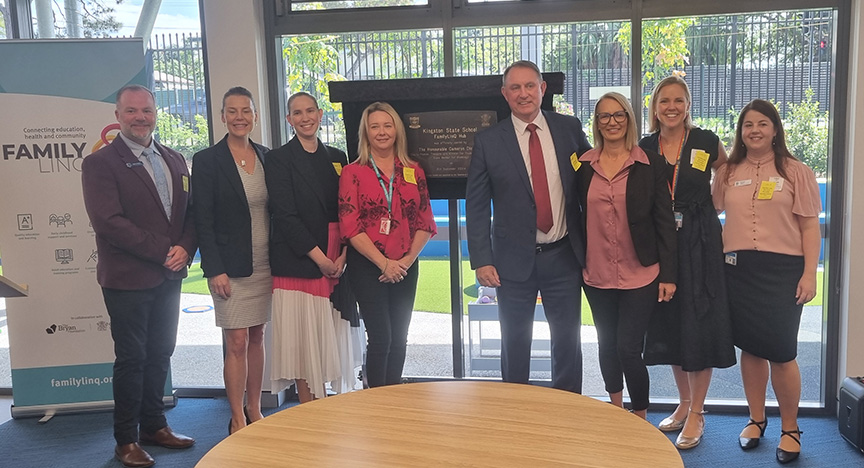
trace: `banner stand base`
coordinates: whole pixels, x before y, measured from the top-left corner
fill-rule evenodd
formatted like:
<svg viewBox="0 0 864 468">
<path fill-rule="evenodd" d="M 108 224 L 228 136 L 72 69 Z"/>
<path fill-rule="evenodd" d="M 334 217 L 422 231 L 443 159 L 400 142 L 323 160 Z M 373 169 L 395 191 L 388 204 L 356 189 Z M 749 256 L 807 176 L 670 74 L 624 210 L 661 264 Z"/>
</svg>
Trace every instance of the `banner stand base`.
<svg viewBox="0 0 864 468">
<path fill-rule="evenodd" d="M 11 414 L 13 419 L 30 418 L 36 417 L 41 418 L 39 422 L 42 423 L 46 422 L 56 415 L 73 414 L 81 414 L 113 411 L 114 400 L 72 403 L 49 405 L 17 406 L 11 405 Z M 177 404 L 176 390 L 172 390 L 171 394 L 163 396 L 163 401 L 166 408 L 174 408 Z"/>
</svg>

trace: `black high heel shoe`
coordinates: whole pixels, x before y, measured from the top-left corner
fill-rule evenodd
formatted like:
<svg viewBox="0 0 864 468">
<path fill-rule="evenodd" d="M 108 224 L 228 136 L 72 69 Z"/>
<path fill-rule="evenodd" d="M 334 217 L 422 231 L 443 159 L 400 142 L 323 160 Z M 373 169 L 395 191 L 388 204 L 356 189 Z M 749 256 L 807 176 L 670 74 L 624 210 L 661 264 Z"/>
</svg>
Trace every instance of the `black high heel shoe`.
<svg viewBox="0 0 864 468">
<path fill-rule="evenodd" d="M 228 431 L 229 436 L 232 434 L 233 418 L 229 418 Z"/>
<path fill-rule="evenodd" d="M 785 464 L 791 462 L 797 459 L 800 455 L 800 451 L 796 452 L 790 452 L 782 449 L 778 447 L 776 450 L 776 456 L 778 463 Z M 804 433 L 798 429 L 791 431 L 785 431 L 781 430 L 781 440 L 783 436 L 787 436 L 791 438 L 798 444 L 799 449 L 801 445 L 800 438 L 795 435 L 800 435 Z"/>
<path fill-rule="evenodd" d="M 749 450 L 758 447 L 761 437 L 763 437 L 768 423 L 767 418 L 762 421 L 756 421 L 751 418 L 745 427 L 745 428 L 754 425 L 759 428 L 760 434 L 758 438 L 739 437 L 739 445 L 742 450 Z"/>
<path fill-rule="evenodd" d="M 246 424 L 249 425 L 252 423 L 248 413 L 247 408 L 246 406 L 243 407 L 243 411 L 245 418 Z"/>
</svg>

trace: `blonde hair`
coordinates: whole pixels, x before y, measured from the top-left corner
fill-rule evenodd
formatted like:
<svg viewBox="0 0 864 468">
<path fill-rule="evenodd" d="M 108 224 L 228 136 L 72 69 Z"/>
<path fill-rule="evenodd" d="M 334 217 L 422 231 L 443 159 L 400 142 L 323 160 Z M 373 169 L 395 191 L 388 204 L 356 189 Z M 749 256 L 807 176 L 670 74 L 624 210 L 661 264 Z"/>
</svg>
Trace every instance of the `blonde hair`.
<svg viewBox="0 0 864 468">
<path fill-rule="evenodd" d="M 367 127 L 368 118 L 372 113 L 380 111 L 388 114 L 393 120 L 396 131 L 396 136 L 394 144 L 394 148 L 397 156 L 404 166 L 411 166 L 416 163 L 409 156 L 407 150 L 407 140 L 405 128 L 401 118 L 392 106 L 385 102 L 374 102 L 365 108 L 362 114 L 359 127 L 358 163 L 365 165 L 371 163 L 371 151 Z"/>
<path fill-rule="evenodd" d="M 597 115 L 597 110 L 601 102 L 605 99 L 611 99 L 618 103 L 624 110 L 627 114 L 627 119 L 625 139 L 625 147 L 628 151 L 638 144 L 638 133 L 635 122 L 633 109 L 628 99 L 620 93 L 614 92 L 609 92 L 600 97 L 595 104 L 593 120 L 593 129 L 594 145 L 601 149 L 603 145 L 603 137 L 600 131 L 600 124 Z"/>
<path fill-rule="evenodd" d="M 649 99 L 648 110 L 649 131 L 653 133 L 660 130 L 659 120 L 656 114 L 656 98 L 660 91 L 665 87 L 671 85 L 678 85 L 683 88 L 687 102 L 687 110 L 684 121 L 684 127 L 688 130 L 694 127 L 689 109 L 691 105 L 692 101 L 691 93 L 685 80 L 677 75 L 672 75 L 665 78 L 656 84 Z"/>
</svg>

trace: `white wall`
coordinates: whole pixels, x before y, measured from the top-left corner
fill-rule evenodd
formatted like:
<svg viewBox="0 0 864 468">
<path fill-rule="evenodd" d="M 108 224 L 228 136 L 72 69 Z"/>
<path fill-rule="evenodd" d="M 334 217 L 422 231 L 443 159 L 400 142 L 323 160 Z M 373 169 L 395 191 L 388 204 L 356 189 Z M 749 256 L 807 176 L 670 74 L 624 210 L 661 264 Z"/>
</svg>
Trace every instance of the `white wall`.
<svg viewBox="0 0 864 468">
<path fill-rule="evenodd" d="M 260 116 L 268 116 L 269 103 L 267 85 L 263 13 L 262 0 L 208 0 L 203 3 L 204 23 L 201 28 L 206 36 L 209 73 L 209 85 L 213 104 L 210 108 L 214 138 L 217 142 L 225 135 L 226 131 L 221 121 L 221 100 L 224 93 L 231 87 L 242 86 L 250 90 L 255 99 Z M 251 136 L 254 141 L 270 146 L 269 126 L 260 123 Z"/>
<path fill-rule="evenodd" d="M 839 46 L 837 51 L 849 50 L 850 57 L 849 90 L 849 117 L 847 125 L 847 167 L 846 182 L 847 192 L 845 217 L 848 225 L 844 226 L 847 243 L 843 261 L 846 280 L 842 286 L 840 343 L 839 380 L 848 375 L 864 376 L 864 286 L 864 241 L 864 187 L 855 184 L 855 180 L 864 181 L 864 163 L 855 165 L 858 152 L 864 153 L 864 70 L 864 0 L 852 0 L 852 19 L 851 42 L 849 47 Z"/>
</svg>

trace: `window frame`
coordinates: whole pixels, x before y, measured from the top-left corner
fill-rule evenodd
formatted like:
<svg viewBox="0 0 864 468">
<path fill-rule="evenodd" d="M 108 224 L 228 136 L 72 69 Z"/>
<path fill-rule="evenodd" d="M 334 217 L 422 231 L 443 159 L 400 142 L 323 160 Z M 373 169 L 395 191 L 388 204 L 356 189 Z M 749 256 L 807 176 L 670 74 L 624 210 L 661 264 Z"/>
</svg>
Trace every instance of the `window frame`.
<svg viewBox="0 0 864 468">
<path fill-rule="evenodd" d="M 851 39 L 852 0 L 768 0 L 757 3 L 747 0 L 730 0 L 722 3 L 705 0 L 546 0 L 479 3 L 469 3 L 465 0 L 430 0 L 426 7 L 395 7 L 305 12 L 285 12 L 285 0 L 264 1 L 265 37 L 273 46 L 267 48 L 268 75 L 272 77 L 284 76 L 280 52 L 274 41 L 284 35 L 355 32 L 361 24 L 363 31 L 393 30 L 395 24 L 401 29 L 443 28 L 445 53 L 445 76 L 454 76 L 453 29 L 463 27 L 499 26 L 586 21 L 622 20 L 632 22 L 632 39 L 631 62 L 633 73 L 630 98 L 635 101 L 641 100 L 641 41 L 643 20 L 666 17 L 756 13 L 777 10 L 835 9 L 837 13 L 832 51 L 834 81 L 831 86 L 828 175 L 831 180 L 825 202 L 827 239 L 825 269 L 828 278 L 823 295 L 828 318 L 823 321 L 822 358 L 822 395 L 818 412 L 835 412 L 837 407 L 840 320 L 841 310 L 842 259 L 846 238 L 842 227 L 845 201 L 847 160 L 843 151 L 847 140 L 845 123 L 849 110 L 849 56 L 837 50 L 845 50 Z M 281 106 L 271 106 L 272 135 L 281 135 L 284 116 Z M 269 80 L 270 95 L 284 103 L 280 80 Z M 454 318 L 454 356 L 461 355 L 462 342 L 455 342 L 457 336 Z M 838 213 L 837 226 L 832 225 L 832 213 Z"/>
</svg>

